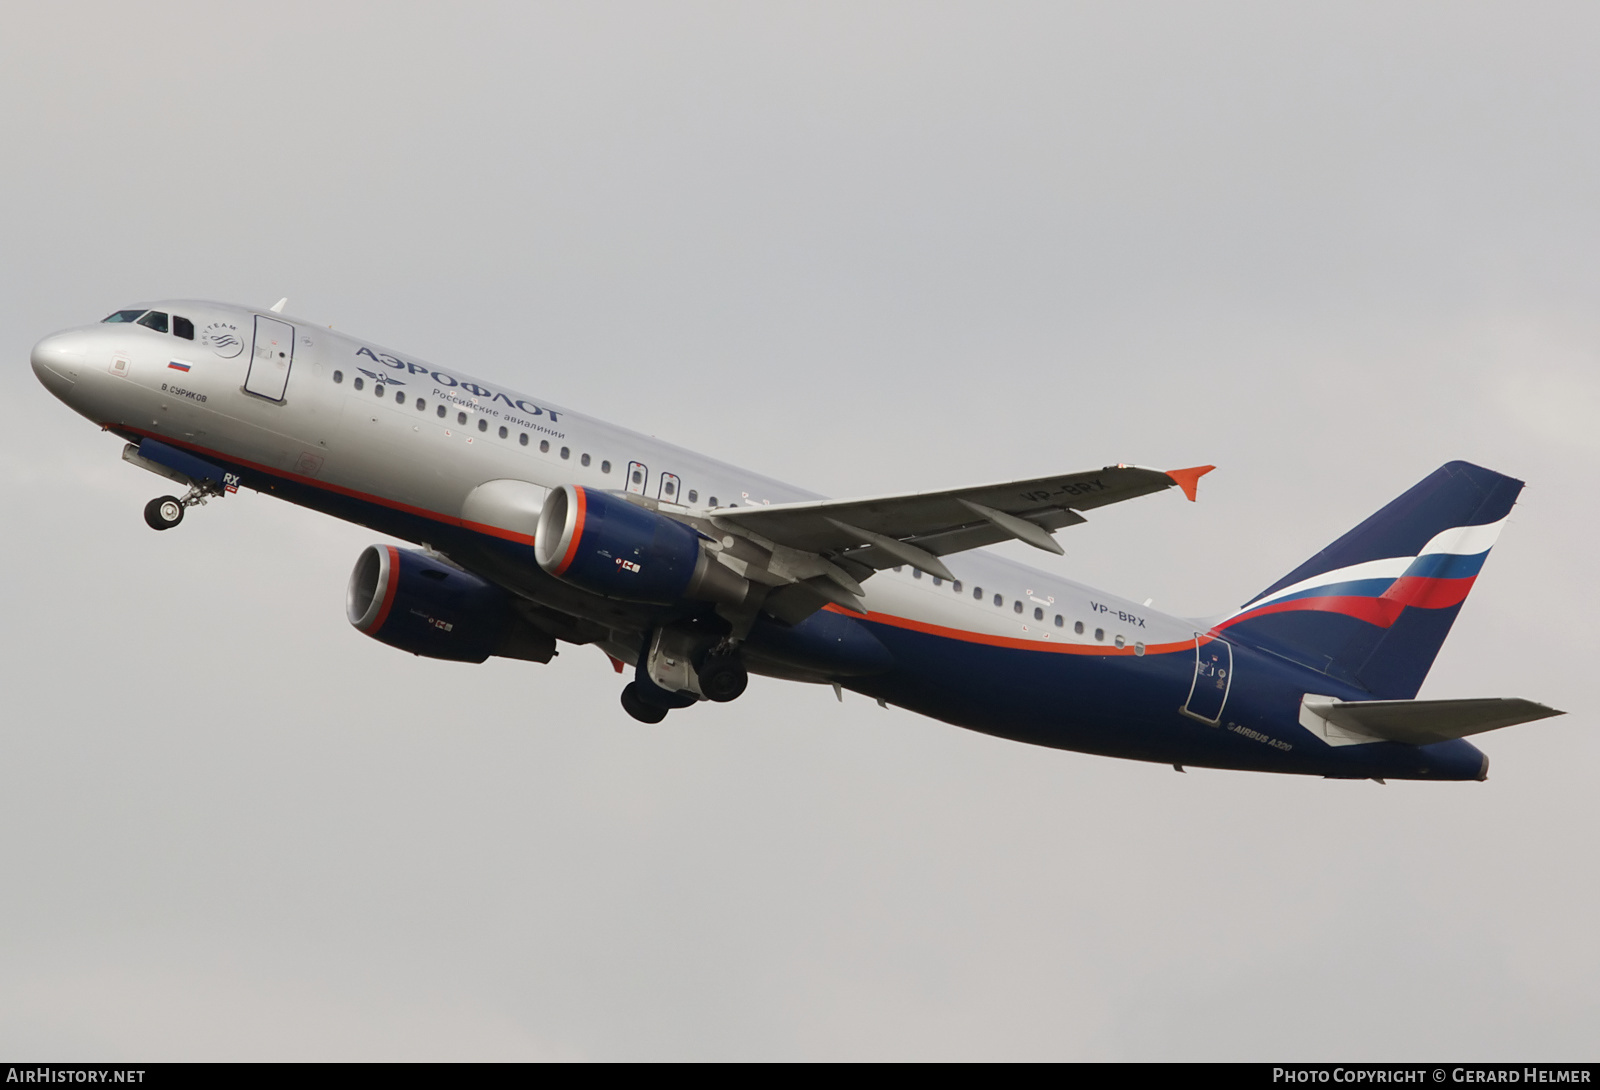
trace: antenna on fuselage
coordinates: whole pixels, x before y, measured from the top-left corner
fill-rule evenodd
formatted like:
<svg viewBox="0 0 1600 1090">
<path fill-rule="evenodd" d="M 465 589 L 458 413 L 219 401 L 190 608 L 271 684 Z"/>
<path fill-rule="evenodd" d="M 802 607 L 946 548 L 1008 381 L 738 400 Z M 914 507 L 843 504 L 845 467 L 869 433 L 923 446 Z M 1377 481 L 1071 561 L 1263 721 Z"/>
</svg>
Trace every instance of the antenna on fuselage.
<svg viewBox="0 0 1600 1090">
<path fill-rule="evenodd" d="M 274 305 L 270 309 L 271 312 L 276 313 L 282 313 L 283 309 L 288 301 L 288 297 L 283 297 Z"/>
</svg>

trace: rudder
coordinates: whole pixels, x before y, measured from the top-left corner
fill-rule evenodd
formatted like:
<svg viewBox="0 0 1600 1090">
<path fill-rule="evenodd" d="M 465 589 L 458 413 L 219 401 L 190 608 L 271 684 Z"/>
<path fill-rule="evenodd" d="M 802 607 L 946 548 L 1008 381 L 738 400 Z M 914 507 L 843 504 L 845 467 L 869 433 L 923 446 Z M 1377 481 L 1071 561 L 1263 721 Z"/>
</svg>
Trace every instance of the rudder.
<svg viewBox="0 0 1600 1090">
<path fill-rule="evenodd" d="M 1461 460 L 1446 464 L 1254 598 L 1213 630 L 1231 641 L 1257 647 L 1352 684 L 1382 699 L 1410 699 L 1416 695 L 1522 488 L 1523 482 Z"/>
</svg>

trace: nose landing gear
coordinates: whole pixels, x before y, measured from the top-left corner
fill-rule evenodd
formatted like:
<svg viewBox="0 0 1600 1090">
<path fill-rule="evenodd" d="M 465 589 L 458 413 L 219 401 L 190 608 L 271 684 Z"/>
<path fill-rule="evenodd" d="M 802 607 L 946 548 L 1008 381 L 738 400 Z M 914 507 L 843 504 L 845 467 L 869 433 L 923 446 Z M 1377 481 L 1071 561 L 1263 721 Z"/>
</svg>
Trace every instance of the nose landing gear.
<svg viewBox="0 0 1600 1090">
<path fill-rule="evenodd" d="M 147 437 L 137 444 L 127 443 L 122 452 L 123 460 L 187 487 L 183 497 L 161 496 L 147 503 L 143 513 L 147 525 L 156 530 L 169 530 L 181 523 L 185 508 L 206 503 L 208 497 L 219 496 L 238 488 L 239 478 L 223 468 L 175 446 Z"/>
<path fill-rule="evenodd" d="M 209 496 L 222 495 L 222 490 L 210 481 L 202 481 L 191 485 L 182 498 L 171 496 L 162 496 L 150 501 L 144 508 L 144 519 L 151 528 L 159 531 L 174 528 L 182 522 L 186 507 L 205 504 Z"/>
<path fill-rule="evenodd" d="M 150 501 L 144 508 L 144 519 L 151 528 L 159 531 L 169 529 L 178 525 L 183 520 L 184 506 L 178 498 L 171 496 L 162 496 Z"/>
</svg>

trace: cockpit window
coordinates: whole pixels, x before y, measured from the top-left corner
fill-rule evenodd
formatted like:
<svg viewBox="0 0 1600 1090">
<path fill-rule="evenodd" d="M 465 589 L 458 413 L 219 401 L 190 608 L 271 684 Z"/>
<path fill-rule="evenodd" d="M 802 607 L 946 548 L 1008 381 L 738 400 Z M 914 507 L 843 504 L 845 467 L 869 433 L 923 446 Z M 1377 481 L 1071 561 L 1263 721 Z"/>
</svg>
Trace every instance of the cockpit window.
<svg viewBox="0 0 1600 1090">
<path fill-rule="evenodd" d="M 146 312 L 140 308 L 131 310 L 122 310 L 115 312 L 103 320 L 104 323 L 134 323 Z"/>
<path fill-rule="evenodd" d="M 172 320 L 172 332 L 177 337 L 190 340 L 194 340 L 194 327 L 192 321 L 181 316 L 173 315 Z"/>
<path fill-rule="evenodd" d="M 160 333 L 168 333 L 168 316 L 165 312 L 149 311 L 143 317 L 138 319 L 138 323 Z"/>
</svg>

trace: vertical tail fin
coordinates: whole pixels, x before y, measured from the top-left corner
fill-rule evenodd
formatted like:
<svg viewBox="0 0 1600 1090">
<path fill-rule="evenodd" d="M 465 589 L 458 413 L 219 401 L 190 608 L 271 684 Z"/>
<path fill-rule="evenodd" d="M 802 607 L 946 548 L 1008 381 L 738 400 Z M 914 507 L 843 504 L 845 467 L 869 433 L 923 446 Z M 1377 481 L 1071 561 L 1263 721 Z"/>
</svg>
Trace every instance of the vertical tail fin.
<svg viewBox="0 0 1600 1090">
<path fill-rule="evenodd" d="M 1415 697 L 1524 483 L 1470 463 L 1449 462 L 1250 601 L 1214 629 L 1232 641 L 1258 647 L 1357 686 L 1381 699 L 1409 699 Z"/>
</svg>

